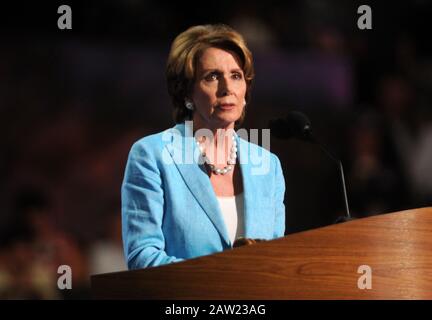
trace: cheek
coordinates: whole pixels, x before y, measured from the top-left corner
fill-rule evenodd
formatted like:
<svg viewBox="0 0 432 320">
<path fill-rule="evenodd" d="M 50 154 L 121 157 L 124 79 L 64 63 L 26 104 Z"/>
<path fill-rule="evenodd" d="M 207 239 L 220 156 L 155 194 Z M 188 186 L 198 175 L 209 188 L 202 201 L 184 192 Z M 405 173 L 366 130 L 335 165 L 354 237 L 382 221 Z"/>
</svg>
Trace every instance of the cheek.
<svg viewBox="0 0 432 320">
<path fill-rule="evenodd" d="M 237 89 L 238 96 L 244 97 L 246 95 L 247 87 L 245 82 L 240 83 Z"/>
<path fill-rule="evenodd" d="M 197 86 L 195 89 L 193 97 L 196 101 L 196 103 L 207 103 L 211 102 L 215 99 L 216 95 L 216 91 L 210 87 L 206 86 Z"/>
</svg>

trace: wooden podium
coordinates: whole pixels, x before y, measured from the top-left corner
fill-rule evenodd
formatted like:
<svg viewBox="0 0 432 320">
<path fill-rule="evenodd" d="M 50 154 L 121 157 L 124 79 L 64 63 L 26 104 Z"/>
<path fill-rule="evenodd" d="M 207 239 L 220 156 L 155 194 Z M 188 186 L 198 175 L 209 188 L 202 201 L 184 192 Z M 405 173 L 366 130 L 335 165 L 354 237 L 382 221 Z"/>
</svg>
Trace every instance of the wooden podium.
<svg viewBox="0 0 432 320">
<path fill-rule="evenodd" d="M 273 299 L 277 300 L 286 299 L 432 299 L 432 208 L 422 208 L 375 216 L 294 234 L 278 239 L 239 248 L 174 264 L 139 270 L 97 275 L 92 276 L 92 291 L 95 299 Z M 372 289 L 359 289 L 358 281 L 362 274 L 357 271 L 362 264 L 370 267 L 372 276 Z"/>
</svg>

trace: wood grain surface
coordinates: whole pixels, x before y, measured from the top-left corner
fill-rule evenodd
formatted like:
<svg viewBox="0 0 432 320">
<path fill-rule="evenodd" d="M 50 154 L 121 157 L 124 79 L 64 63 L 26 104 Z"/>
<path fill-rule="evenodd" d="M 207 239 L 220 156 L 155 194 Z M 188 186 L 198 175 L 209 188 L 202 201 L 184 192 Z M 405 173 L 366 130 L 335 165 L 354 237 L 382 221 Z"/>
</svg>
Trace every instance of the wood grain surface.
<svg viewBox="0 0 432 320">
<path fill-rule="evenodd" d="M 92 290 L 95 298 L 116 299 L 308 299 L 432 299 L 432 208 L 422 208 L 375 216 L 294 234 L 278 239 L 259 243 L 179 263 L 153 268 L 92 276 Z M 361 274 L 357 272 L 360 265 L 368 265 L 372 271 L 372 289 L 358 289 L 357 282 Z"/>
</svg>

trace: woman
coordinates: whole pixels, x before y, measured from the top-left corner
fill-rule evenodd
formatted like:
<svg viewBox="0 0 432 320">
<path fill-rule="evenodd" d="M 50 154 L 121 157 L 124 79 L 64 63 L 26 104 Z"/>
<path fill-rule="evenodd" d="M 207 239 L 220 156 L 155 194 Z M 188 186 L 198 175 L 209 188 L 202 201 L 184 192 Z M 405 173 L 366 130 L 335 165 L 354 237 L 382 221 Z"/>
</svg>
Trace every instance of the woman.
<svg viewBox="0 0 432 320">
<path fill-rule="evenodd" d="M 254 74 L 252 56 L 240 34 L 225 25 L 205 25 L 193 27 L 178 35 L 172 45 L 167 64 L 166 73 L 169 93 L 173 102 L 176 126 L 163 132 L 145 137 L 135 143 L 130 151 L 122 187 L 122 209 L 124 249 L 129 269 L 134 269 L 160 265 L 214 253 L 232 248 L 236 238 L 248 238 L 271 239 L 283 236 L 285 227 L 285 208 L 283 203 L 285 188 L 283 175 L 278 158 L 266 150 L 239 137 L 234 130 L 235 125 L 243 120 Z M 262 159 L 267 159 L 263 170 L 256 170 L 256 164 Z"/>
</svg>

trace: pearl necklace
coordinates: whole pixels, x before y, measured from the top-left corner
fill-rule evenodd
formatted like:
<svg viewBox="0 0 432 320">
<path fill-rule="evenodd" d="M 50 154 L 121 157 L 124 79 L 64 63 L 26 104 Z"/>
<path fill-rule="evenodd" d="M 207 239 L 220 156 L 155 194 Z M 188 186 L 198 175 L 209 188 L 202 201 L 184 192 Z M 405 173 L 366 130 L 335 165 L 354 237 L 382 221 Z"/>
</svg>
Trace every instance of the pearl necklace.
<svg viewBox="0 0 432 320">
<path fill-rule="evenodd" d="M 217 168 L 212 164 L 210 162 L 205 152 L 204 147 L 197 139 L 196 143 L 200 151 L 201 156 L 204 160 L 204 161 L 210 168 L 213 173 L 217 175 L 224 175 L 231 171 L 233 169 L 236 162 L 237 154 L 237 142 L 235 137 L 233 134 L 232 139 L 232 144 L 230 152 L 230 155 L 227 161 L 228 164 L 223 168 L 222 169 L 218 168 Z"/>
</svg>

